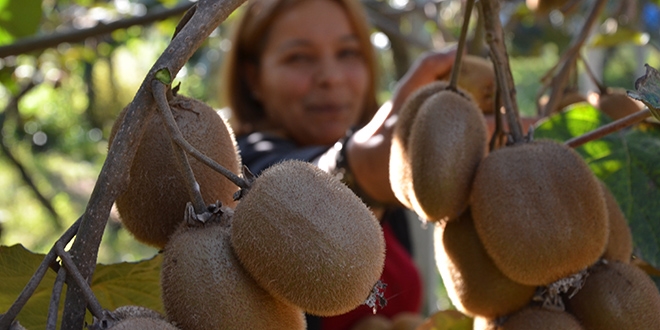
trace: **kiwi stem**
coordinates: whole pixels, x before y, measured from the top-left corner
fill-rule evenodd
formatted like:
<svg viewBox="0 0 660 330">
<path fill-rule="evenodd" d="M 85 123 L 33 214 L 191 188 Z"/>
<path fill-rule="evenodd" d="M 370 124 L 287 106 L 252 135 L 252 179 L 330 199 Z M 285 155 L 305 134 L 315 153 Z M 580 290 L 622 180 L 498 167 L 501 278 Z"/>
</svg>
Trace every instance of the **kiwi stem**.
<svg viewBox="0 0 660 330">
<path fill-rule="evenodd" d="M 57 326 L 58 311 L 63 285 L 66 279 L 66 269 L 62 266 L 57 272 L 56 280 L 53 286 L 49 307 L 48 312 L 46 326 L 46 330 L 55 330 Z"/>
<path fill-rule="evenodd" d="M 449 90 L 457 91 L 458 79 L 460 72 L 460 68 L 465 47 L 467 36 L 468 29 L 472 12 L 474 5 L 474 0 L 467 0 L 465 8 L 464 17 L 456 53 L 448 87 Z"/>
<path fill-rule="evenodd" d="M 606 3 L 606 0 L 595 0 L 588 16 L 578 34 L 573 39 L 569 48 L 564 53 L 558 63 L 561 63 L 559 71 L 552 79 L 551 85 L 552 87 L 548 101 L 540 112 L 542 116 L 548 116 L 557 105 L 563 95 L 564 89 L 569 77 L 571 70 L 584 43 L 591 32 L 593 26 L 596 22 Z"/>
<path fill-rule="evenodd" d="M 8 329 L 10 325 L 33 294 L 44 277 L 51 264 L 54 263 L 58 255 L 57 254 L 54 245 L 44 258 L 32 277 L 23 289 L 15 301 L 10 307 L 5 314 L 0 315 L 0 329 Z M 81 218 L 80 218 L 70 226 L 62 235 L 55 244 L 60 243 L 64 245 L 68 244 L 77 232 L 81 222 Z"/>
<path fill-rule="evenodd" d="M 168 126 L 174 124 L 175 131 L 171 133 L 173 141 L 177 143 L 183 150 L 197 159 L 214 170 L 222 174 L 240 188 L 249 189 L 250 185 L 249 182 L 240 177 L 219 164 L 209 157 L 205 155 L 187 142 L 183 137 L 176 125 L 170 111 L 169 111 L 169 115 L 165 114 L 164 115 L 171 118 L 172 123 L 168 124 Z M 157 80 L 153 80 L 152 84 L 154 91 L 158 89 L 166 89 L 166 86 Z M 155 87 L 159 85 L 162 87 Z M 171 120 L 166 118 L 169 122 Z M 169 109 L 169 105 L 166 106 Z"/>
<path fill-rule="evenodd" d="M 55 249 L 62 262 L 63 265 L 66 269 L 67 275 L 72 275 L 73 279 L 82 291 L 89 309 L 93 316 L 97 317 L 98 319 L 102 319 L 104 315 L 101 305 L 95 296 L 89 284 L 85 279 L 76 266 L 68 252 L 64 250 L 64 244 L 59 241 L 55 243 Z"/>
<path fill-rule="evenodd" d="M 579 57 L 585 68 L 585 71 L 592 82 L 596 85 L 598 89 L 600 94 L 602 95 L 607 93 L 607 87 L 598 79 L 596 77 L 593 71 L 587 61 L 581 53 Z"/>
<path fill-rule="evenodd" d="M 174 154 L 177 160 L 177 166 L 187 184 L 186 187 L 195 209 L 198 215 L 205 212 L 206 206 L 200 191 L 199 183 L 196 180 L 187 156 L 180 143 L 175 142 L 175 138 L 184 140 L 182 135 L 174 118 L 170 107 L 167 98 L 168 85 L 163 84 L 160 80 L 156 79 L 152 83 L 152 89 L 155 102 L 156 101 L 157 107 L 171 138 L 171 143 Z"/>
<path fill-rule="evenodd" d="M 566 141 L 565 144 L 570 147 L 575 148 L 593 140 L 601 138 L 609 134 L 640 122 L 652 115 L 648 107 L 644 109 L 610 123 L 602 126 L 590 132 Z"/>
<path fill-rule="evenodd" d="M 505 112 L 508 124 L 514 143 L 522 142 L 524 139 L 520 122 L 518 107 L 516 101 L 516 93 L 515 86 L 510 67 L 506 48 L 503 37 L 503 29 L 499 17 L 500 5 L 499 0 L 487 0 L 481 2 L 484 18 L 487 40 L 490 47 L 490 55 L 493 62 L 498 85 L 498 91 L 501 95 L 506 112 Z"/>
</svg>

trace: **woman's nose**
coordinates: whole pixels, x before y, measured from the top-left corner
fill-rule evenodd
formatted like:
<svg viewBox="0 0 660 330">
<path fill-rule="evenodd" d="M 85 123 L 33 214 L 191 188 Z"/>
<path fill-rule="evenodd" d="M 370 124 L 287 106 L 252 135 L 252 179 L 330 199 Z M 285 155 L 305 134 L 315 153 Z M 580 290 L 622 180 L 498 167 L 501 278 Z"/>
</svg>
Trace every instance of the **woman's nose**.
<svg viewBox="0 0 660 330">
<path fill-rule="evenodd" d="M 325 58 L 319 63 L 319 67 L 316 75 L 316 79 L 317 83 L 323 86 L 331 86 L 341 82 L 343 79 L 344 73 L 341 68 L 340 62 L 333 58 Z"/>
</svg>

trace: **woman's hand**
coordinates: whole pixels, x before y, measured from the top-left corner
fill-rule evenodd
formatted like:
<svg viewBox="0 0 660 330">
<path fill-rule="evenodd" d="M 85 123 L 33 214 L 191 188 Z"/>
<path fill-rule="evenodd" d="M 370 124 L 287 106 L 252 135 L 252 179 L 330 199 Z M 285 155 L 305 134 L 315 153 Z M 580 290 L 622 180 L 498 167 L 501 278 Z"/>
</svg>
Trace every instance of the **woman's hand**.
<svg viewBox="0 0 660 330">
<path fill-rule="evenodd" d="M 399 204 L 391 188 L 389 181 L 389 159 L 392 134 L 396 120 L 396 115 L 408 96 L 420 87 L 437 80 L 441 77 L 449 74 L 456 54 L 455 47 L 442 51 L 434 51 L 425 53 L 417 59 L 405 75 L 398 83 L 391 102 L 384 105 L 367 125 L 356 133 L 347 145 L 348 162 L 358 184 L 371 198 L 383 203 L 392 204 Z"/>
</svg>

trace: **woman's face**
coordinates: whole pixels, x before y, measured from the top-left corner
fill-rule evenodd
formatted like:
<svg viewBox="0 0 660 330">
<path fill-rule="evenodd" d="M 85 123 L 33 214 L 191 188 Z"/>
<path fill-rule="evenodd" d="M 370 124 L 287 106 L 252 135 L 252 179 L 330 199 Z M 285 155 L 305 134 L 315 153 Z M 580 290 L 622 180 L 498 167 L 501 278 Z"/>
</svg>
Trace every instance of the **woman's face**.
<svg viewBox="0 0 660 330">
<path fill-rule="evenodd" d="M 269 121 L 282 134 L 294 139 L 299 145 L 328 145 L 333 143 L 344 135 L 346 130 L 357 123 L 363 111 L 367 89 L 370 84 L 368 70 L 360 43 L 343 8 L 338 3 L 327 0 L 311 0 L 299 3 L 282 14 L 275 20 L 270 30 L 258 67 L 253 69 L 250 79 L 255 97 L 262 103 Z"/>
</svg>

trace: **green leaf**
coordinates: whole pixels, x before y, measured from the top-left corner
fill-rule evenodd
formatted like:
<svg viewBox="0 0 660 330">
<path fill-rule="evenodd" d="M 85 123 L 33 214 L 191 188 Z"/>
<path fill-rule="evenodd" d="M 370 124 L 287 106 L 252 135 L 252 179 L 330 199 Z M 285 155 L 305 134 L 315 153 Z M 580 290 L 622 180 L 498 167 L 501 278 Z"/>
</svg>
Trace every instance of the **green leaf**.
<svg viewBox="0 0 660 330">
<path fill-rule="evenodd" d="M 645 63 L 646 71 L 645 75 L 639 78 L 635 82 L 636 91 L 628 91 L 629 96 L 642 102 L 649 107 L 654 117 L 658 120 L 660 120 L 660 73 L 654 68 Z"/>
<path fill-rule="evenodd" d="M 159 70 L 155 73 L 156 80 L 157 79 L 161 82 L 166 85 L 170 85 L 172 82 L 172 77 L 170 72 L 168 68 L 164 68 Z"/>
<path fill-rule="evenodd" d="M 625 28 L 619 26 L 614 33 L 600 33 L 594 36 L 591 43 L 591 47 L 601 47 L 606 48 L 619 46 L 626 43 L 630 43 L 634 45 L 642 46 L 647 44 L 650 38 L 649 34 L 644 32 Z"/>
<path fill-rule="evenodd" d="M 577 152 L 582 156 L 596 175 L 605 182 L 615 196 L 628 221 L 633 237 L 635 254 L 656 268 L 660 267 L 660 167 L 656 165 L 660 163 L 660 129 L 643 126 L 647 128 L 631 128 L 614 133 L 576 148 Z M 547 138 L 562 141 L 584 134 L 612 121 L 596 109 L 586 104 L 565 112 L 554 115 L 539 125 L 535 130 L 535 139 Z"/>
<path fill-rule="evenodd" d="M 151 259 L 135 263 L 121 263 L 109 265 L 97 265 L 91 286 L 94 293 L 103 308 L 113 310 L 120 306 L 127 305 L 137 305 L 147 307 L 159 312 L 163 313 L 160 289 L 160 267 L 162 259 L 159 255 Z M 5 313 L 15 301 L 46 255 L 32 253 L 19 244 L 9 247 L 0 245 L 0 313 Z M 49 270 L 33 295 L 22 309 L 17 318 L 22 325 L 29 329 L 45 329 L 46 321 L 52 290 L 56 275 L 54 271 Z M 60 320 L 66 291 L 66 284 L 61 298 L 58 321 Z M 92 319 L 88 312 L 87 322 L 91 324 Z"/>
<path fill-rule="evenodd" d="M 6 44 L 11 42 L 15 39 L 28 36 L 35 34 L 38 30 L 42 15 L 41 0 L 0 0 L 0 44 Z"/>
<path fill-rule="evenodd" d="M 465 315 L 458 311 L 454 310 L 442 310 L 444 311 L 439 311 L 430 316 L 429 319 L 431 321 L 432 327 L 428 328 L 430 330 L 473 330 L 473 319 Z"/>
</svg>

